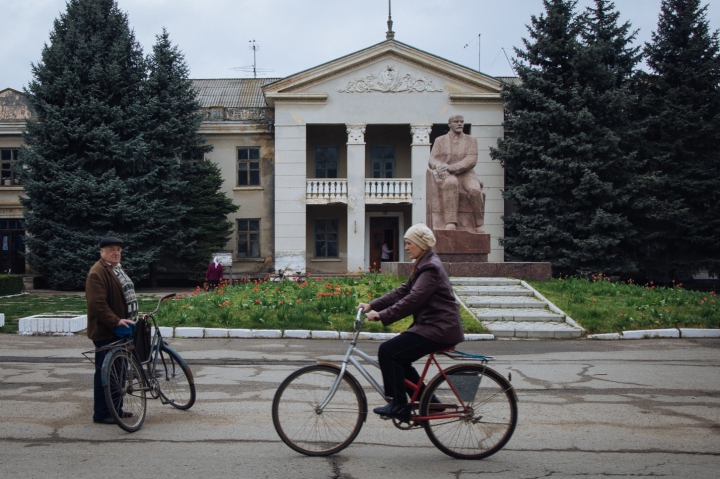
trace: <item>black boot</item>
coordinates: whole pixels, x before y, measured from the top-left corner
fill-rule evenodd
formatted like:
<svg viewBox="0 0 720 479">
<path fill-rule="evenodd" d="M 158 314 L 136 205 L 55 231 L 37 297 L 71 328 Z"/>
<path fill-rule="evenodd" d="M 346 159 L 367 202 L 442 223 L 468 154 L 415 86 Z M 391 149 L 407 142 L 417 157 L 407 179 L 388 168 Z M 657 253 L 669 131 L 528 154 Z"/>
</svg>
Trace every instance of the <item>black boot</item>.
<svg viewBox="0 0 720 479">
<path fill-rule="evenodd" d="M 390 418 L 394 418 L 404 422 L 409 422 L 411 417 L 411 409 L 408 404 L 402 405 L 398 405 L 392 402 L 384 406 L 374 408 L 373 412 L 381 416 Z"/>
</svg>

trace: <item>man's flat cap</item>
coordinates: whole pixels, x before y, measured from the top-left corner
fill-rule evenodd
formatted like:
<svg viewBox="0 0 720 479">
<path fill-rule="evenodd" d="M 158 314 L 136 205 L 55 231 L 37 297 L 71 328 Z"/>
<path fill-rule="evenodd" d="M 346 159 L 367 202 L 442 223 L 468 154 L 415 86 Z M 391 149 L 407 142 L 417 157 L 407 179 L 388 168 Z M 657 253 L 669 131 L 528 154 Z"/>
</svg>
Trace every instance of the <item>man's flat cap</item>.
<svg viewBox="0 0 720 479">
<path fill-rule="evenodd" d="M 101 239 L 99 244 L 100 248 L 101 248 L 112 245 L 118 245 L 122 247 L 124 247 L 124 242 L 120 239 L 119 238 L 110 236 L 111 237 L 105 237 Z"/>
</svg>

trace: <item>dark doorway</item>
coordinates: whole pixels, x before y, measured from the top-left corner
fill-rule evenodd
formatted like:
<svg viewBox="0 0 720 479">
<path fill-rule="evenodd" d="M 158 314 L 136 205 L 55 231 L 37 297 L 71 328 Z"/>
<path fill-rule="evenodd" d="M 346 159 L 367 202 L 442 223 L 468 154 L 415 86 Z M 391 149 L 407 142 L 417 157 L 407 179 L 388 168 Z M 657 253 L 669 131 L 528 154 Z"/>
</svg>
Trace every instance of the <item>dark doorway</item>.
<svg viewBox="0 0 720 479">
<path fill-rule="evenodd" d="M 379 269 L 382 261 L 382 246 L 385 242 L 388 248 L 393 251 L 389 253 L 390 259 L 383 261 L 397 262 L 399 257 L 398 245 L 399 225 L 399 217 L 370 217 L 370 263 L 369 265 L 371 269 Z"/>
<path fill-rule="evenodd" d="M 25 260 L 24 256 L 25 250 L 25 238 L 24 221 L 20 219 L 0 219 L 0 270 L 4 273 L 21 274 L 25 274 Z"/>
</svg>

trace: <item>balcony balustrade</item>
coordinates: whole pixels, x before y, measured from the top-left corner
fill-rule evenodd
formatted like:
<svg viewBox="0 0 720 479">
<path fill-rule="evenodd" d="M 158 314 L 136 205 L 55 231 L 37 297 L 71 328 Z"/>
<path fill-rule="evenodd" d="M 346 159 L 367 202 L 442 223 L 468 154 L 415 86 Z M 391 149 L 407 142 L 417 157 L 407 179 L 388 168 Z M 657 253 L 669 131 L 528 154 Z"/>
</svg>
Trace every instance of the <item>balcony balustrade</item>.
<svg viewBox="0 0 720 479">
<path fill-rule="evenodd" d="M 366 204 L 401 203 L 412 203 L 412 193 L 413 183 L 412 179 L 404 178 L 381 179 L 373 178 L 367 178 L 365 181 L 365 200 Z"/>
<path fill-rule="evenodd" d="M 348 195 L 348 184 L 347 179 L 306 179 L 306 204 L 312 204 L 347 203 Z"/>
</svg>

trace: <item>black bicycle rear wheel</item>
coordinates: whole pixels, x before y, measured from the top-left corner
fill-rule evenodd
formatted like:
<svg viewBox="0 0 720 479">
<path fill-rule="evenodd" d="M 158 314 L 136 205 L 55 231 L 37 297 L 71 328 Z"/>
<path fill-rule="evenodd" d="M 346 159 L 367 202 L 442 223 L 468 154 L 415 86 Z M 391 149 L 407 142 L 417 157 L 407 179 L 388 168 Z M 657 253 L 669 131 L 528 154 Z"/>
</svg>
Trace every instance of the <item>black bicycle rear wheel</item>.
<svg viewBox="0 0 720 479">
<path fill-rule="evenodd" d="M 107 375 L 104 388 L 105 397 L 111 415 L 118 426 L 128 432 L 134 432 L 140 429 L 144 421 L 146 413 L 146 388 L 139 365 L 131 353 L 124 349 L 118 349 L 107 356 L 103 368 Z"/>
<path fill-rule="evenodd" d="M 438 417 L 423 422 L 426 433 L 434 445 L 444 453 L 454 458 L 467 459 L 482 459 L 499 451 L 511 438 L 517 423 L 517 403 L 515 395 L 509 382 L 498 373 L 482 365 L 470 364 L 462 364 L 445 369 L 445 376 L 439 374 L 428 384 L 421 401 L 421 415 Z"/>
<path fill-rule="evenodd" d="M 160 348 L 156 371 L 156 378 L 162 399 L 177 409 L 185 410 L 190 408 L 194 404 L 196 397 L 196 393 L 193 376 L 190 369 L 175 351 L 162 344 Z"/>
</svg>

